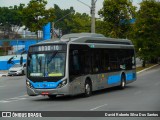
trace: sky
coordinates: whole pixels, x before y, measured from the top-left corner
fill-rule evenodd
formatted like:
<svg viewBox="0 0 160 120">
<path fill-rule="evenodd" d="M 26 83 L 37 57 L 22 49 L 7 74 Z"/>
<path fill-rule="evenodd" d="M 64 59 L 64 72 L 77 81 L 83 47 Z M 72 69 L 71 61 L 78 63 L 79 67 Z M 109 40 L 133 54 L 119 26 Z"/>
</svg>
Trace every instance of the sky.
<svg viewBox="0 0 160 120">
<path fill-rule="evenodd" d="M 48 1 L 47 8 L 53 7 L 54 4 L 56 4 L 62 9 L 67 9 L 71 7 L 71 6 L 74 7 L 75 11 L 77 12 L 90 14 L 90 8 L 81 3 L 76 0 L 46 0 Z M 28 4 L 30 0 L 0 0 L 0 7 L 5 7 L 3 6 L 7 7 L 11 6 L 18 5 L 21 3 L 23 3 L 27 5 Z M 103 5 L 103 1 L 105 0 L 97 0 L 96 5 L 96 17 L 98 17 L 98 14 L 97 14 L 100 9 L 101 9 Z M 131 0 L 133 1 L 133 5 L 137 6 L 138 7 L 139 7 L 138 4 L 139 3 L 143 0 Z M 79 0 L 85 3 L 90 6 L 91 6 L 91 0 Z"/>
</svg>

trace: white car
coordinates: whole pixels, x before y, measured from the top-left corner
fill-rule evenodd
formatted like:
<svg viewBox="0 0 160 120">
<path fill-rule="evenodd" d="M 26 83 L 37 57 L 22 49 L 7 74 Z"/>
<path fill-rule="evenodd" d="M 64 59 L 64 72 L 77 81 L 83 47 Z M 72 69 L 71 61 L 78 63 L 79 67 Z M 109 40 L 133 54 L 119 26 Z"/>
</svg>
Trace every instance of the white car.
<svg viewBox="0 0 160 120">
<path fill-rule="evenodd" d="M 26 72 L 26 63 L 22 65 L 18 64 L 15 64 L 10 68 L 8 72 L 8 76 L 17 75 L 24 75 Z"/>
</svg>

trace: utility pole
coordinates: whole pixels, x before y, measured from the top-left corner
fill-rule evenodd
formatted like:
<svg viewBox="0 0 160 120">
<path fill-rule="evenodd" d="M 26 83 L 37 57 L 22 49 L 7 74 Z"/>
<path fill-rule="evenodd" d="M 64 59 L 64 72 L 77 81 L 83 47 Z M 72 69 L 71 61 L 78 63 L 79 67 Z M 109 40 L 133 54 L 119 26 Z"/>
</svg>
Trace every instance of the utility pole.
<svg viewBox="0 0 160 120">
<path fill-rule="evenodd" d="M 91 33 L 95 33 L 95 4 L 97 0 L 95 1 L 96 0 L 92 0 L 91 3 Z"/>
<path fill-rule="evenodd" d="M 95 33 L 95 6 L 97 5 L 95 5 L 97 1 L 98 0 L 91 0 L 91 6 L 90 6 L 83 2 L 79 0 L 76 0 L 90 8 L 91 18 L 91 33 Z"/>
</svg>

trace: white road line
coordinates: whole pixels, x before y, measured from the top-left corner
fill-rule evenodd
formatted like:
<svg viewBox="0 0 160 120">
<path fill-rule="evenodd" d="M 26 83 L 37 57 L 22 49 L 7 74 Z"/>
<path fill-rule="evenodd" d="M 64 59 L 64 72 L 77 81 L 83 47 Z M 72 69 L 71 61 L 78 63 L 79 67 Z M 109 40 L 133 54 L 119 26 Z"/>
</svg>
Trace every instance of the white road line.
<svg viewBox="0 0 160 120">
<path fill-rule="evenodd" d="M 4 100 L 0 100 L 0 103 L 5 103 L 18 101 L 28 99 L 32 97 L 26 97 L 29 95 L 23 95 L 21 96 L 15 97 L 6 99 Z M 34 96 L 37 97 L 42 97 L 40 96 Z"/>
<path fill-rule="evenodd" d="M 8 100 L 4 100 L 0 101 L 0 103 L 6 103 L 11 102 L 23 100 L 28 98 L 16 98 L 18 99 Z"/>
<path fill-rule="evenodd" d="M 14 98 L 9 98 L 4 100 L 0 100 L 0 104 L 2 101 L 2 103 L 9 102 L 14 101 L 12 100 L 24 99 L 25 96 L 28 96 L 26 95 L 21 95 L 23 96 L 12 97 Z M 26 98 L 25 97 L 25 99 L 26 99 Z"/>
<path fill-rule="evenodd" d="M 28 96 L 26 95 L 21 95 L 23 96 L 19 96 L 15 97 L 6 99 L 7 100 L 19 98 Z"/>
<path fill-rule="evenodd" d="M 142 93 L 142 91 L 138 91 L 134 93 L 134 95 L 138 95 L 138 94 Z"/>
<path fill-rule="evenodd" d="M 90 109 L 92 111 L 100 108 L 108 105 L 109 104 L 103 104 L 105 105 L 98 106 L 94 108 Z"/>
<path fill-rule="evenodd" d="M 27 99 L 25 98 L 11 98 L 11 100 L 16 100 L 23 99 Z"/>
<path fill-rule="evenodd" d="M 8 103 L 10 101 L 0 100 L 0 103 Z"/>
</svg>

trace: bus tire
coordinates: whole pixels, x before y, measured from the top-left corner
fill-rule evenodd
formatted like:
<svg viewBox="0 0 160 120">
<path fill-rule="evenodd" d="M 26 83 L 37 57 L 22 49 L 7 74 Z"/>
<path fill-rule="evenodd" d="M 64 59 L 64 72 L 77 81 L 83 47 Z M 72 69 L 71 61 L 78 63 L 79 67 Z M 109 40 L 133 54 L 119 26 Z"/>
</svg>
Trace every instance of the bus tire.
<svg viewBox="0 0 160 120">
<path fill-rule="evenodd" d="M 91 96 L 92 92 L 92 86 L 90 81 L 88 79 L 85 83 L 85 91 L 84 96 L 87 97 Z"/>
<path fill-rule="evenodd" d="M 121 79 L 121 83 L 119 87 L 120 89 L 124 89 L 126 85 L 126 81 L 125 76 L 126 75 L 122 74 Z"/>
<path fill-rule="evenodd" d="M 49 99 L 55 99 L 56 97 L 56 95 L 48 95 Z"/>
</svg>

